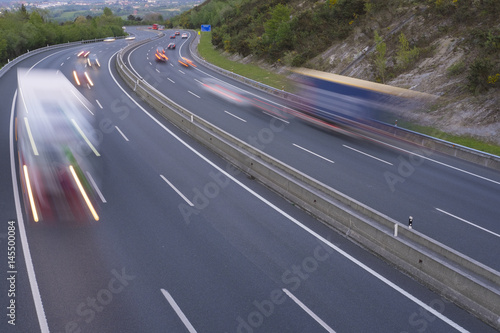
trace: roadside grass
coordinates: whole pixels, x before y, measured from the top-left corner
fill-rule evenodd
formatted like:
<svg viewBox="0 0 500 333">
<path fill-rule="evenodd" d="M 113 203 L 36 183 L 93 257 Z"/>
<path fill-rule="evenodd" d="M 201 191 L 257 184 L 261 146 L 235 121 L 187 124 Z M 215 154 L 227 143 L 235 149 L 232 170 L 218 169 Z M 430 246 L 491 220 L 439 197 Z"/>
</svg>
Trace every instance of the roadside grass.
<svg viewBox="0 0 500 333">
<path fill-rule="evenodd" d="M 211 32 L 202 32 L 198 49 L 200 55 L 207 61 L 219 67 L 259 82 L 281 90 L 289 90 L 293 87 L 286 77 L 287 76 L 274 73 L 266 70 L 256 65 L 250 64 L 244 64 L 237 62 L 228 60 L 219 50 L 214 49 L 211 43 Z"/>
<path fill-rule="evenodd" d="M 424 134 L 460 145 L 495 155 L 500 156 L 500 146 L 490 143 L 478 140 L 470 136 L 465 136 L 455 135 L 440 131 L 431 127 L 423 126 L 410 123 L 403 123 L 405 122 L 399 124 L 402 127 L 416 132 Z"/>
<path fill-rule="evenodd" d="M 207 61 L 217 66 L 243 76 L 281 90 L 291 91 L 293 85 L 285 76 L 273 73 L 252 64 L 244 64 L 237 62 L 231 61 L 224 56 L 221 52 L 213 48 L 211 41 L 211 32 L 202 32 L 198 48 L 199 54 Z M 428 135 L 460 145 L 495 155 L 500 156 L 500 146 L 479 140 L 469 136 L 463 136 L 453 135 L 436 129 L 431 127 L 417 125 L 407 122 L 401 122 L 399 125 L 404 128 L 420 133 Z"/>
</svg>

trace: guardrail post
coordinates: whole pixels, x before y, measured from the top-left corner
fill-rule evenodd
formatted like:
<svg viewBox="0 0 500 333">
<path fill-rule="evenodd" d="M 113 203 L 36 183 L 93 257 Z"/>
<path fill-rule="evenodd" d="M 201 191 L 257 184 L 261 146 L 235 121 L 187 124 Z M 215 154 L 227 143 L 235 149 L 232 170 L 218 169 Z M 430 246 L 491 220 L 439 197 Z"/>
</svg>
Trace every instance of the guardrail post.
<svg viewBox="0 0 500 333">
<path fill-rule="evenodd" d="M 394 225 L 394 237 L 397 237 L 398 235 L 398 225 L 396 222 Z"/>
<path fill-rule="evenodd" d="M 409 220 L 408 223 L 409 229 L 412 229 L 413 217 L 411 216 L 409 216 Z"/>
</svg>

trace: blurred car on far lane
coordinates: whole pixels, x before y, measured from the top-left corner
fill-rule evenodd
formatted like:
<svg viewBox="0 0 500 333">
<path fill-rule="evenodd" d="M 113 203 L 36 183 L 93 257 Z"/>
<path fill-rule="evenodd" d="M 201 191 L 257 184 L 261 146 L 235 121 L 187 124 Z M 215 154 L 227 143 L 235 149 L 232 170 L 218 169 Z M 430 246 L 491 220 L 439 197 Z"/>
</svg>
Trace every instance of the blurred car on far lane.
<svg viewBox="0 0 500 333">
<path fill-rule="evenodd" d="M 200 81 L 204 90 L 220 98 L 236 105 L 239 105 L 244 107 L 248 107 L 252 105 L 250 97 L 245 96 L 244 92 L 229 84 L 220 80 L 212 78 L 205 78 Z"/>
<path fill-rule="evenodd" d="M 177 31 L 176 30 L 175 35 L 180 35 L 180 33 L 181 32 Z"/>
<path fill-rule="evenodd" d="M 181 37 L 181 38 L 186 39 L 184 38 L 188 38 L 188 37 L 187 33 L 183 33 Z"/>
<path fill-rule="evenodd" d="M 167 47 L 167 49 L 175 49 L 176 48 L 176 44 L 174 43 L 169 43 Z"/>
<path fill-rule="evenodd" d="M 90 67 L 97 68 L 95 69 L 100 68 L 100 64 L 99 62 L 96 54 L 90 54 L 87 58 L 87 65 Z"/>
<path fill-rule="evenodd" d="M 170 39 L 174 39 L 177 37 L 174 35 L 170 35 Z"/>
<path fill-rule="evenodd" d="M 180 57 L 182 58 L 178 60 L 179 63 L 185 67 L 197 67 L 192 61 L 184 57 Z"/>
<path fill-rule="evenodd" d="M 77 86 L 85 86 L 85 85 L 90 89 L 94 84 L 86 70 L 85 65 L 83 64 L 77 63 L 75 69 L 73 72 L 73 78 Z"/>
<path fill-rule="evenodd" d="M 88 57 L 89 53 L 90 55 L 90 51 L 86 50 L 84 50 L 80 51 L 77 55 L 77 57 L 81 58 L 85 58 Z"/>
</svg>

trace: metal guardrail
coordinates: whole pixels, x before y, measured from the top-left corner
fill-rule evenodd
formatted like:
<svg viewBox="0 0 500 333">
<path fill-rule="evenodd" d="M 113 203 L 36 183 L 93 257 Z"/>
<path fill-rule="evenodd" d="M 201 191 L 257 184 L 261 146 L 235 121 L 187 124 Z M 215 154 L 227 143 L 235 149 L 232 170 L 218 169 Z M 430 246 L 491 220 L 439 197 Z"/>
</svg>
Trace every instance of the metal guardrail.
<svg viewBox="0 0 500 333">
<path fill-rule="evenodd" d="M 52 45 L 36 49 L 25 53 L 12 60 L 9 60 L 8 63 L 3 66 L 0 70 L 0 78 L 8 71 L 14 66 L 23 60 L 34 55 L 47 51 L 62 48 L 81 44 L 83 42 L 67 42 L 69 43 Z"/>
<path fill-rule="evenodd" d="M 431 289 L 452 300 L 494 327 L 500 330 L 500 273 L 376 211 L 298 171 L 240 140 L 178 105 L 165 96 L 144 80 L 136 76 L 123 62 L 122 55 L 138 45 L 134 44 L 124 49 L 118 54 L 116 64 L 119 73 L 127 84 L 165 118 L 216 153 L 257 179 L 265 185 L 288 199 L 345 235 L 400 268 Z"/>
<path fill-rule="evenodd" d="M 103 41 L 108 38 L 99 38 L 97 39 L 85 40 L 73 42 L 69 42 L 61 44 L 49 45 L 30 51 L 26 52 L 12 60 L 9 60 L 8 63 L 3 66 L 0 70 L 0 78 L 15 65 L 27 58 L 37 54 L 56 49 L 74 46 L 84 44 L 94 43 Z M 117 39 L 123 39 L 127 36 L 120 36 L 118 37 L 111 37 Z"/>
</svg>

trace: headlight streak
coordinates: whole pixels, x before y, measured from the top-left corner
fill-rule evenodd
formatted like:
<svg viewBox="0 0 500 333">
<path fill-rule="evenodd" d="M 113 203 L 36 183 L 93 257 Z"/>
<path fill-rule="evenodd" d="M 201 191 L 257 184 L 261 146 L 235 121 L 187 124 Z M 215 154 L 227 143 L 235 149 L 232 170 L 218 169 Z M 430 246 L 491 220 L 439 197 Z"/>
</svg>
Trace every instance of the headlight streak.
<svg viewBox="0 0 500 333">
<path fill-rule="evenodd" d="M 76 82 L 79 87 L 81 84 L 78 78 L 77 72 L 75 71 L 73 71 L 73 74 L 75 81 Z"/>
<path fill-rule="evenodd" d="M 189 64 L 190 65 L 194 67 L 197 67 L 192 61 L 184 57 L 183 56 L 183 60 Z"/>
<path fill-rule="evenodd" d="M 31 143 L 34 154 L 34 155 L 38 156 L 39 154 L 35 143 L 33 138 L 32 134 L 27 117 L 24 117 L 26 127 L 29 139 L 30 139 L 30 143 Z"/>
<path fill-rule="evenodd" d="M 85 76 L 87 80 L 90 85 L 90 86 L 94 86 L 94 85 L 87 72 L 84 72 L 84 76 Z"/>
<path fill-rule="evenodd" d="M 33 216 L 34 221 L 38 223 L 39 219 L 37 212 L 31 187 L 31 185 L 29 177 L 28 170 L 26 165 L 23 165 L 23 169 L 26 181 L 26 186 L 28 191 L 28 195 Z"/>
<path fill-rule="evenodd" d="M 69 168 L 72 175 L 87 205 L 95 220 L 98 221 L 99 217 L 85 191 L 78 177 L 77 176 L 75 171 L 72 165 L 70 165 Z"/>
<path fill-rule="evenodd" d="M 243 101 L 235 97 L 230 94 L 226 93 L 223 91 L 209 85 L 205 84 L 204 85 L 205 87 L 218 93 L 228 98 L 238 102 L 239 102 Z M 221 89 L 223 89 L 222 87 Z"/>
<path fill-rule="evenodd" d="M 96 156 L 100 156 L 99 152 L 96 149 L 92 144 L 90 141 L 83 132 L 74 119 L 71 119 L 72 122 L 77 130 L 85 141 L 89 146 L 93 152 L 94 152 Z"/>
</svg>

